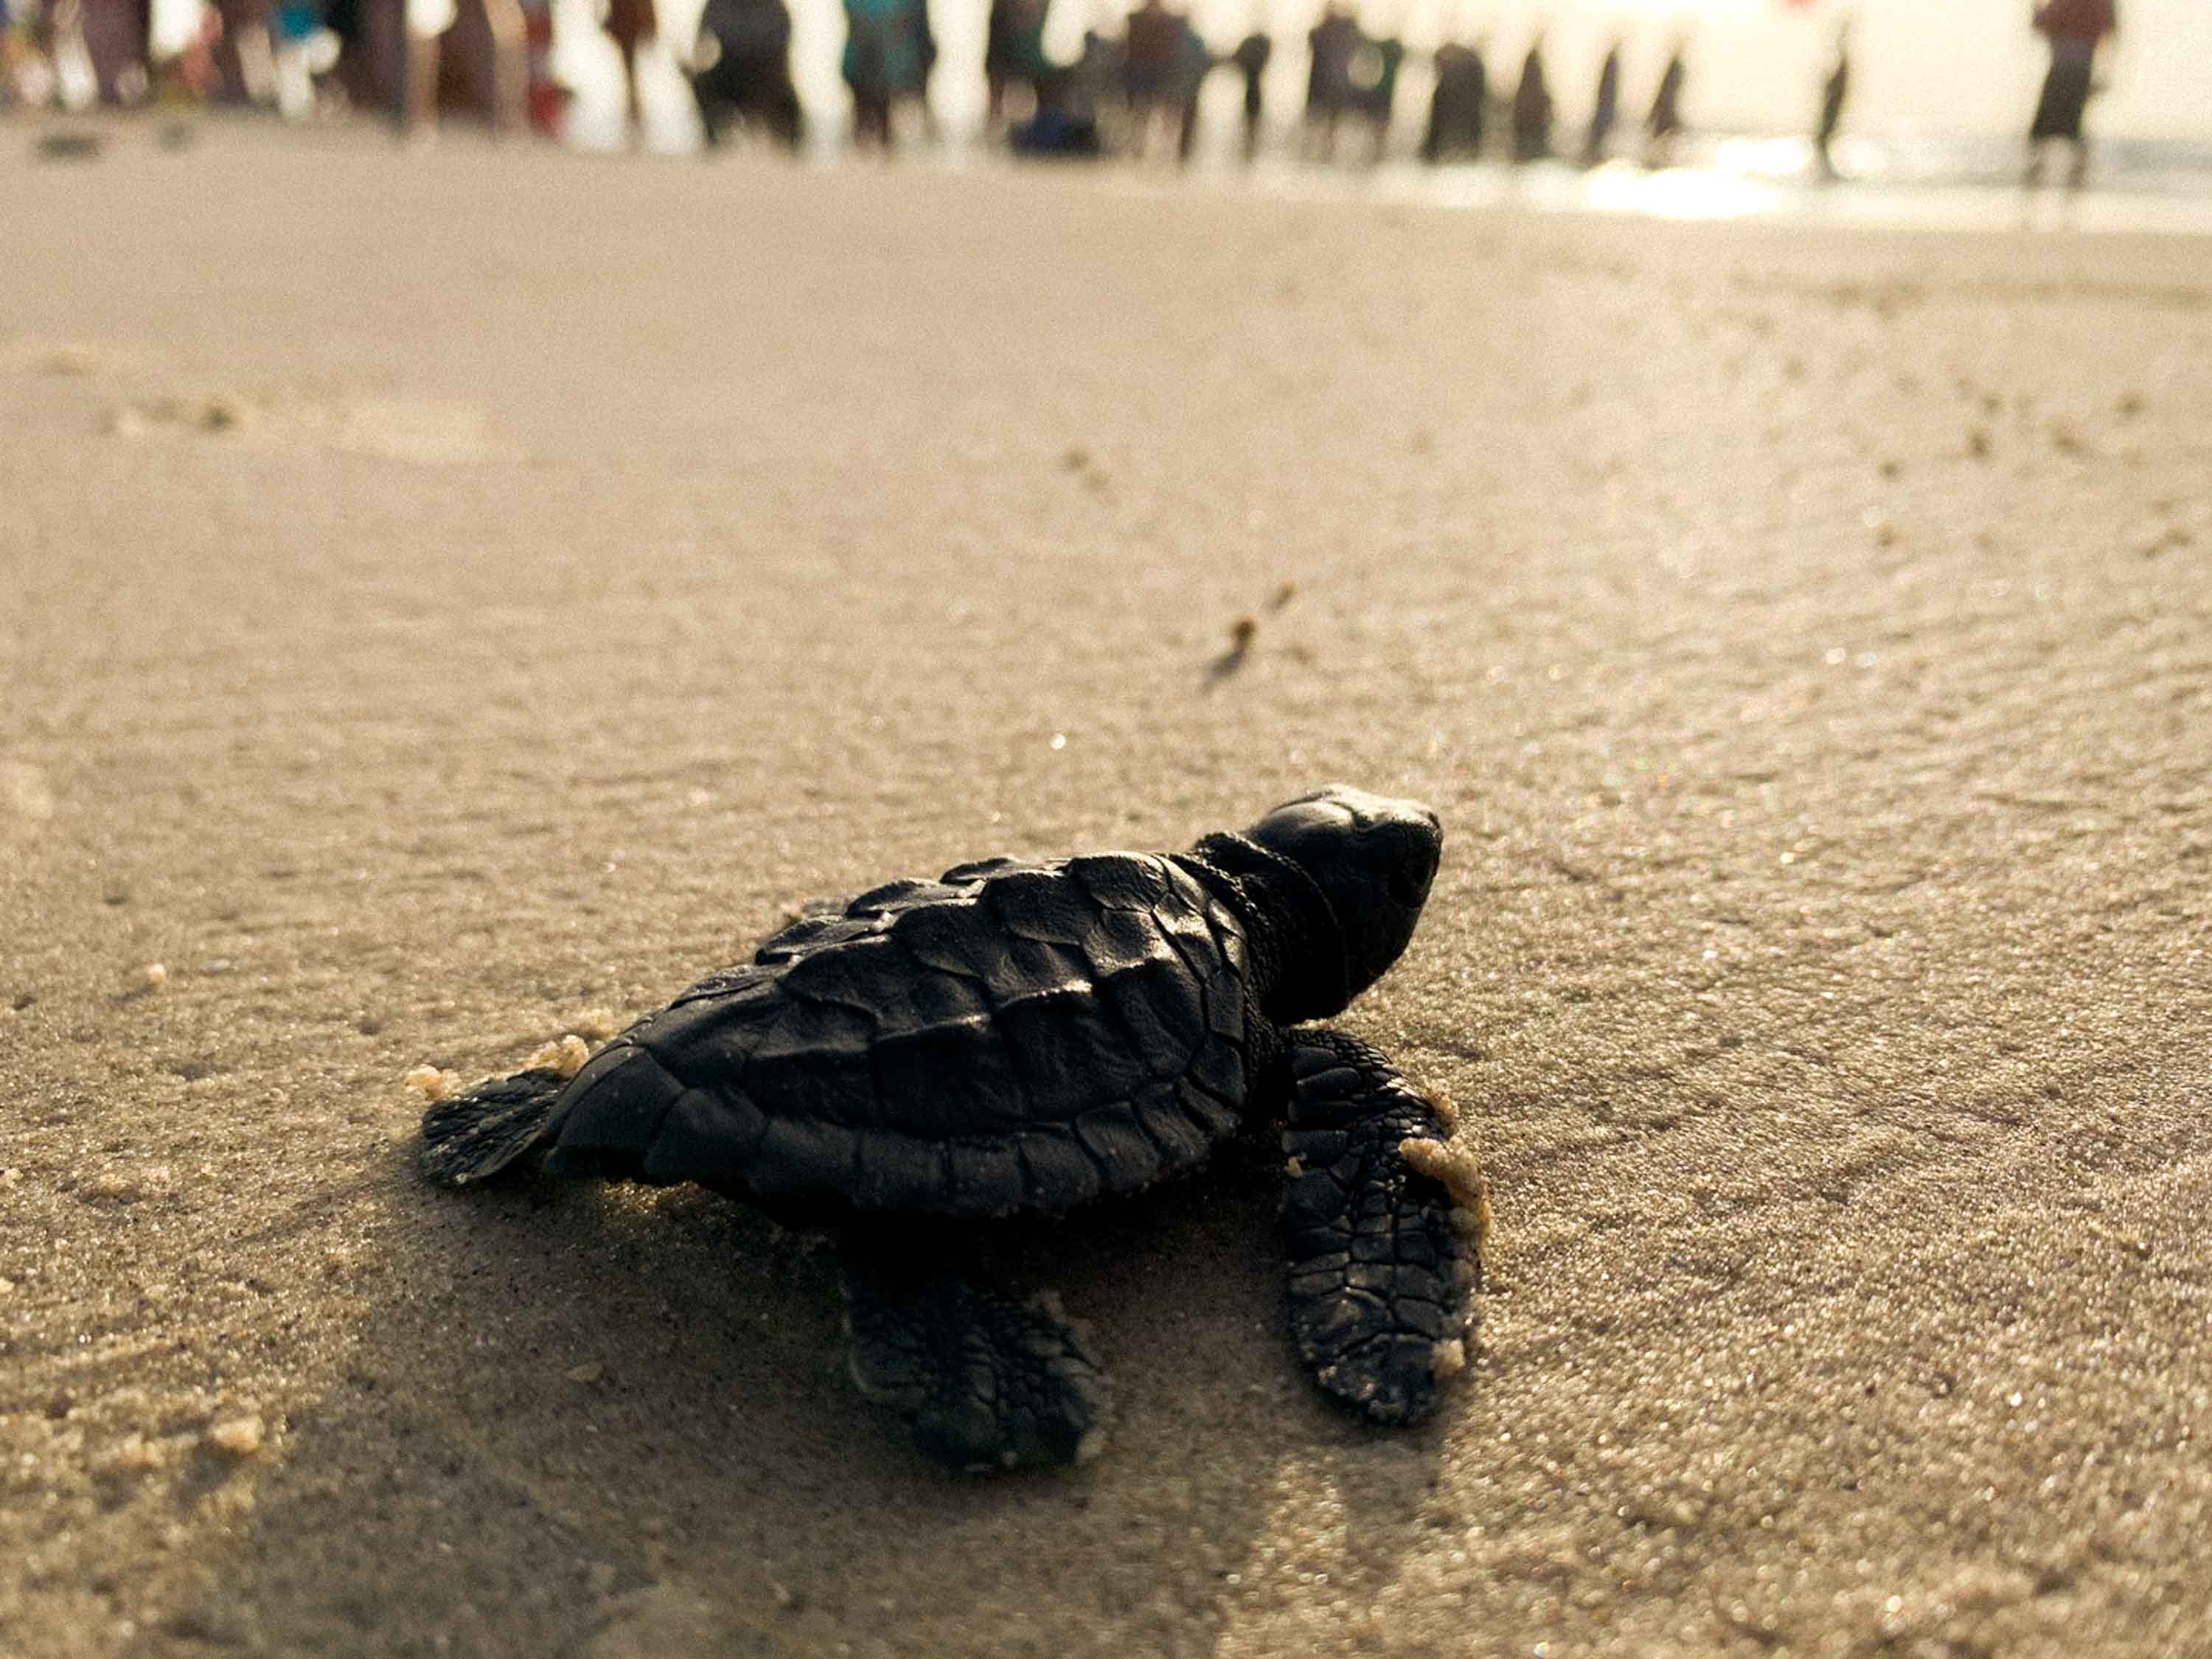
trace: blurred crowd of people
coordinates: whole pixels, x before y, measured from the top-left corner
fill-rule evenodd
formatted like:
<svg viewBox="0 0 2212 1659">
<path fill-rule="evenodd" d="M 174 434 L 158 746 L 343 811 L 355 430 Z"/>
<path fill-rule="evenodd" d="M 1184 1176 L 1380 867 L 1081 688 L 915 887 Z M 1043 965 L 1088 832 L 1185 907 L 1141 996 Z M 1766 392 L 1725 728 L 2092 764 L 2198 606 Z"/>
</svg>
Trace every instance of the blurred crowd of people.
<svg viewBox="0 0 2212 1659">
<path fill-rule="evenodd" d="M 1144 155 L 1162 124 L 1172 130 L 1177 157 L 1188 161 L 1194 149 L 1200 92 L 1217 70 L 1235 75 L 1241 88 L 1240 149 L 1248 161 L 1258 153 L 1267 125 L 1266 72 L 1276 56 L 1275 42 L 1258 27 L 1223 52 L 1203 40 L 1187 16 L 1160 0 L 1142 0 L 1117 38 L 1089 32 L 1076 63 L 1062 67 L 1044 58 L 1042 46 L 1046 0 L 994 0 L 990 22 L 988 125 L 1019 152 Z M 1555 155 L 1555 105 L 1545 75 L 1545 44 L 1540 34 L 1526 46 L 1516 86 L 1492 80 L 1488 38 L 1450 38 L 1426 52 L 1434 76 L 1419 155 L 1431 162 L 1476 158 L 1492 133 L 1506 135 L 1498 153 L 1514 161 Z M 1388 153 L 1397 118 L 1402 70 L 1419 54 L 1392 33 L 1370 33 L 1341 0 L 1332 0 L 1305 36 L 1308 75 L 1295 146 L 1305 160 L 1329 162 L 1338 156 L 1340 130 L 1348 126 L 1364 137 L 1365 159 L 1378 161 Z M 1662 161 L 1682 127 L 1686 41 L 1678 41 L 1657 83 L 1648 120 L 1645 159 Z M 1607 52 L 1586 137 L 1571 153 L 1593 166 L 1613 152 L 1621 87 L 1621 46 L 1616 41 Z M 1016 104 L 1032 112 L 1024 119 L 1008 118 Z"/>
<path fill-rule="evenodd" d="M 268 107 L 295 118 L 347 106 L 392 112 L 418 127 L 431 124 L 440 106 L 478 111 L 501 130 L 557 135 L 568 96 L 550 71 L 552 24 L 550 0 L 206 0 L 187 39 L 156 52 L 150 0 L 0 0 L 0 103 L 65 108 L 192 104 Z"/>
<path fill-rule="evenodd" d="M 552 0 L 205 0 L 196 33 L 159 60 L 151 51 L 152 0 L 0 0 L 0 102 L 126 105 L 161 99 L 270 106 L 295 117 L 340 104 L 392 112 L 413 130 L 429 127 L 441 107 L 470 107 L 500 131 L 558 134 L 569 94 L 552 73 Z M 1217 51 L 1168 0 L 1141 0 L 1115 31 L 1087 30 L 1073 60 L 1059 61 L 1045 47 L 1049 0 L 988 0 L 984 68 L 988 135 L 1022 155 L 1143 157 L 1163 130 L 1182 161 L 1194 153 L 1202 87 L 1218 70 L 1241 82 L 1240 149 L 1248 161 L 1259 152 L 1267 126 L 1267 76 L 1277 45 L 1260 21 L 1229 51 Z M 1624 41 L 1607 45 L 1586 120 L 1562 120 L 1550 87 L 1541 27 L 1501 75 L 1488 37 L 1455 35 L 1425 51 L 1433 78 L 1417 153 L 1430 163 L 1497 155 L 1516 164 L 1556 156 L 1595 167 L 1623 152 Z M 793 23 L 786 0 L 706 0 L 696 42 L 680 54 L 709 147 L 747 129 L 796 150 L 806 128 L 790 64 Z M 1402 69 L 1415 53 L 1392 33 L 1370 33 L 1344 0 L 1331 0 L 1306 34 L 1307 74 L 1296 148 L 1308 161 L 1334 161 L 1342 126 L 1364 134 L 1366 158 L 1380 161 L 1391 143 Z M 905 128 L 935 137 L 930 82 L 939 56 L 927 0 L 842 0 L 847 32 L 840 68 L 851 100 L 854 147 L 890 152 Z M 2030 128 L 2028 181 L 2036 182 L 2047 143 L 2069 143 L 2077 185 L 2088 161 L 2084 123 L 2100 46 L 2118 27 L 2113 0 L 2040 0 L 2031 21 L 2050 46 L 2051 64 Z M 1685 130 L 1689 38 L 1677 35 L 1650 94 L 1634 154 L 1648 165 L 1666 166 Z M 621 57 L 631 129 L 642 127 L 636 65 L 659 31 L 653 0 L 600 0 L 600 25 Z M 1819 173 L 1837 177 L 1833 149 L 1852 83 L 1849 20 L 1844 21 L 1810 131 Z"/>
</svg>

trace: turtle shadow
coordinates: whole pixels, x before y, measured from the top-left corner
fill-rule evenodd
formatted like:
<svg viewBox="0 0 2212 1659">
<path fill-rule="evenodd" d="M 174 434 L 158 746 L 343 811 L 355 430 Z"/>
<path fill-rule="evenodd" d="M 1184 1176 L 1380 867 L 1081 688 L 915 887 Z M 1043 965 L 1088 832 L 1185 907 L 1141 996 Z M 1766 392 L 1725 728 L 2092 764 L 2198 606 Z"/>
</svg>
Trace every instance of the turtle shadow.
<svg viewBox="0 0 2212 1659">
<path fill-rule="evenodd" d="M 1340 1505 L 1356 1492 L 1364 1553 L 1381 1560 L 1412 1540 L 1443 1443 L 1436 1432 L 1384 1437 L 1328 1407 L 1297 1369 L 1283 1331 L 1273 1158 L 1236 1148 L 1211 1172 L 1059 1227 L 1012 1228 L 985 1264 L 1020 1288 L 1056 1288 L 1108 1362 L 1117 1402 L 1106 1455 L 1080 1469 L 983 1479 L 937 1470 L 847 1383 L 835 1254 L 709 1194 L 538 1182 L 461 1199 L 426 1188 L 396 1158 L 368 1176 L 385 1212 L 381 1274 L 331 1386 L 289 1415 L 279 1462 L 259 1480 L 252 1523 L 231 1560 L 158 1632 L 222 1646 L 325 1653 L 619 1654 L 831 1652 L 1059 1654 L 1100 1643 L 1122 1651 L 1209 1652 L 1249 1591 L 1264 1531 L 1298 1501 L 1299 1470 L 1316 1459 L 1359 1475 L 1332 1483 Z"/>
</svg>

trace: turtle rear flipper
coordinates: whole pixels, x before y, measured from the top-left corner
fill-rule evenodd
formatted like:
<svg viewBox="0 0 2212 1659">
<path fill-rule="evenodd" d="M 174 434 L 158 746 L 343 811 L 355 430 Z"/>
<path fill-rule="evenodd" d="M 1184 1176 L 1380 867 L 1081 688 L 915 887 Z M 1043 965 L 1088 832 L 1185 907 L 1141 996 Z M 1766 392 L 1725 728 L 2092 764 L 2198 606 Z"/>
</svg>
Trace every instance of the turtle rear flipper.
<svg viewBox="0 0 2212 1659">
<path fill-rule="evenodd" d="M 1468 1291 L 1480 1282 L 1480 1242 L 1488 1209 L 1480 1176 L 1470 1155 L 1449 1144 L 1449 1109 L 1423 1095 L 1371 1047 L 1336 1031 L 1307 1030 L 1295 1034 L 1291 1057 L 1293 1092 L 1285 1146 L 1291 1160 L 1283 1219 L 1291 1266 L 1289 1297 L 1291 1333 L 1302 1358 L 1324 1390 L 1376 1423 L 1403 1425 L 1425 1419 L 1441 1404 L 1443 1384 L 1468 1363 L 1464 1332 Z"/>
<path fill-rule="evenodd" d="M 540 1146 L 547 1137 L 555 1106 L 569 1081 L 569 1073 L 553 1067 L 536 1067 L 486 1081 L 430 1107 L 423 1115 L 419 1163 L 425 1176 L 436 1184 L 453 1189 L 473 1185 L 498 1176 Z"/>
</svg>

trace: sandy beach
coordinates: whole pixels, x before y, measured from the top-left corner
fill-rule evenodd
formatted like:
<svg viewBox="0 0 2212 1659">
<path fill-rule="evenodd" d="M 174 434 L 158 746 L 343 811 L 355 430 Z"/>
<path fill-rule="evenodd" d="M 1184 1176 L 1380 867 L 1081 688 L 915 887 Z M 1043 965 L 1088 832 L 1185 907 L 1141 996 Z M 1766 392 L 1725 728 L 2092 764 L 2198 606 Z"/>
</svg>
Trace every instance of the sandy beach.
<svg viewBox="0 0 2212 1659">
<path fill-rule="evenodd" d="M 2210 1652 L 2212 1282 L 2204 1047 L 2212 1011 L 2212 240 L 1795 230 L 1261 198 L 1075 173 L 678 163 L 211 125 L 180 151 L 126 124 L 95 162 L 40 161 L 21 123 L 0 144 L 0 1654 L 550 1656 L 2160 1655 Z M 711 1195 L 527 1184 L 463 1200 L 415 1176 L 410 1067 L 489 1073 L 564 1032 L 652 1007 L 811 900 L 989 854 L 1179 847 L 1333 778 L 1431 801 L 1447 825 L 1445 866 L 1409 955 L 1343 1022 L 1457 1100 L 1498 1218 L 1469 1373 L 1438 1421 L 1400 1435 L 1366 1430 L 1313 1393 L 1284 1336 L 1274 1166 L 1264 1144 L 1133 1207 L 1025 1242 L 1001 1267 L 1086 1320 L 1118 1389 L 1106 1455 L 1073 1474 L 976 1481 L 927 1466 L 843 1382 L 835 1262 Z M 1255 643 L 1234 672 L 1212 672 L 1244 617 Z"/>
</svg>

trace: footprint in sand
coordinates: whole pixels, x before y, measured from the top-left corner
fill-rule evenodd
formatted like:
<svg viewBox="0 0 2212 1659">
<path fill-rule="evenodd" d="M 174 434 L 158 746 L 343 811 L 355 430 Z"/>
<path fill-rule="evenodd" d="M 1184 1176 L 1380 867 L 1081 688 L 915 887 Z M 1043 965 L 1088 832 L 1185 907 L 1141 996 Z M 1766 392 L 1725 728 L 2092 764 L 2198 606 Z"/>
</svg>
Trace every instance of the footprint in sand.
<svg viewBox="0 0 2212 1659">
<path fill-rule="evenodd" d="M 201 396 L 159 398 L 125 404 L 111 412 L 106 424 L 110 434 L 128 438 L 143 437 L 160 428 L 184 429 L 210 436 L 243 438 L 258 444 L 309 447 L 376 456 L 424 465 L 463 465 L 489 459 L 501 453 L 483 412 L 469 404 L 418 398 L 384 397 L 312 402 L 220 392 Z"/>
<path fill-rule="evenodd" d="M 26 337 L 0 341 L 0 368 L 30 374 L 72 378 L 89 377 L 116 365 L 120 357 L 112 350 L 88 342 Z"/>
</svg>

